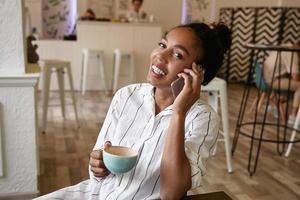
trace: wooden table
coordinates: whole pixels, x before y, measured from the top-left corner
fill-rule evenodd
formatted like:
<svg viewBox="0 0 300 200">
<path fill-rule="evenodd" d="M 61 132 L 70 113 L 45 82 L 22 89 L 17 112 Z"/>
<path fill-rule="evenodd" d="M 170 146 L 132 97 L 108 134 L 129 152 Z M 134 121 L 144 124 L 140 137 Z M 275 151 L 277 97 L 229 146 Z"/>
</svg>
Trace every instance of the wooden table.
<svg viewBox="0 0 300 200">
<path fill-rule="evenodd" d="M 220 192 L 216 192 L 203 194 L 188 196 L 183 199 L 184 200 L 232 200 L 232 198 L 228 196 L 225 192 L 221 191 Z"/>
</svg>

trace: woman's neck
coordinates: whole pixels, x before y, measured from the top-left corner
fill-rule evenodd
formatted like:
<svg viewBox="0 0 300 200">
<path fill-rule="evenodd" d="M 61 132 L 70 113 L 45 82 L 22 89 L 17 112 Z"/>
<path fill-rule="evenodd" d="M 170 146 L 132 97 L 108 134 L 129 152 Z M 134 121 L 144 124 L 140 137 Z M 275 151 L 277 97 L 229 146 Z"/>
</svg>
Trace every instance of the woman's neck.
<svg viewBox="0 0 300 200">
<path fill-rule="evenodd" d="M 168 87 L 168 89 L 162 89 L 156 88 L 155 91 L 155 114 L 157 114 L 159 113 L 174 102 L 174 99 L 171 91 Z"/>
</svg>

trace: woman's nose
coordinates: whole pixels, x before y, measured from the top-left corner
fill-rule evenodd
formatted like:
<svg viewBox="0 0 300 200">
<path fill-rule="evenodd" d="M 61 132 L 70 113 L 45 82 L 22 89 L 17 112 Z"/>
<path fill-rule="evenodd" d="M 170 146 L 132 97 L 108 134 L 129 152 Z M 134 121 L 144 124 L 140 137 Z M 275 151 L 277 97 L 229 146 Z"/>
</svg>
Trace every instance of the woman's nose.
<svg viewBox="0 0 300 200">
<path fill-rule="evenodd" d="M 168 55 L 167 51 L 162 51 L 158 53 L 157 57 L 158 61 L 162 63 L 166 63 L 167 61 L 167 55 Z"/>
</svg>

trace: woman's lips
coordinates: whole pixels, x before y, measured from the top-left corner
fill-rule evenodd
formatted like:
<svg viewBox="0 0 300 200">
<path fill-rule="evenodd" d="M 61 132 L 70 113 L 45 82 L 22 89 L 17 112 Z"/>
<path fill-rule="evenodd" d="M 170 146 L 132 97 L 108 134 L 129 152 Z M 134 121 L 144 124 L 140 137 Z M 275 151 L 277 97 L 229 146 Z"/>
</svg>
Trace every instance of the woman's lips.
<svg viewBox="0 0 300 200">
<path fill-rule="evenodd" d="M 154 76 L 156 78 L 161 78 L 166 75 L 166 73 L 155 65 L 152 65 L 151 68 L 151 72 L 152 76 Z"/>
<path fill-rule="evenodd" d="M 157 78 L 162 78 L 163 76 L 163 75 L 155 73 L 151 68 L 151 72 L 150 72 L 152 77 Z"/>
</svg>

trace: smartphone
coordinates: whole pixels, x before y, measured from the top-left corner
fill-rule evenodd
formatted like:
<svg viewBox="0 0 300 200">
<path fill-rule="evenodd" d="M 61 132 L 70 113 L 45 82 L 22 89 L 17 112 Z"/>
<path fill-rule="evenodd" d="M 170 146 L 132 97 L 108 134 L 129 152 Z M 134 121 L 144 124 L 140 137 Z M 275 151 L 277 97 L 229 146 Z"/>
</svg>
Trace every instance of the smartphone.
<svg viewBox="0 0 300 200">
<path fill-rule="evenodd" d="M 183 88 L 184 86 L 184 78 L 180 77 L 179 78 L 172 82 L 171 84 L 171 88 L 174 99 L 177 97 Z M 203 69 L 201 64 L 197 64 L 197 68 L 200 72 L 201 69 L 202 71 Z"/>
<path fill-rule="evenodd" d="M 181 77 L 180 77 L 171 83 L 171 88 L 174 99 L 176 98 L 183 88 L 184 86 L 184 79 Z"/>
</svg>

